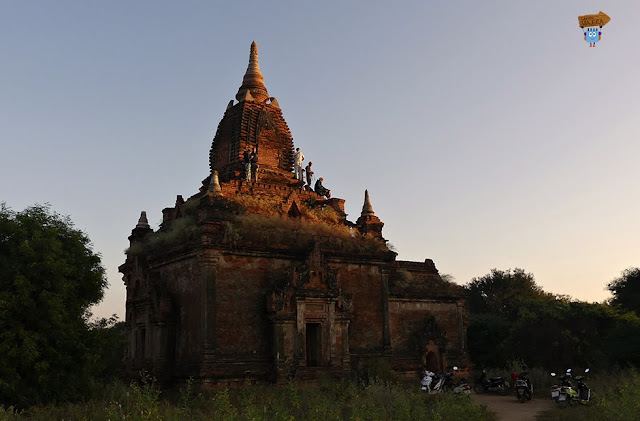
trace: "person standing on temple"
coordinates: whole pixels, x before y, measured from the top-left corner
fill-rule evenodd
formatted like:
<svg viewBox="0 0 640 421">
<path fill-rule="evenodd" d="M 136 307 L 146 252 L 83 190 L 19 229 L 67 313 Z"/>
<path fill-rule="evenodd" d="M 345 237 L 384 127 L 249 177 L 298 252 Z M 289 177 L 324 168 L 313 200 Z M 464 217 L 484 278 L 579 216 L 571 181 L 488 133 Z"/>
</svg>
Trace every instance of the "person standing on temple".
<svg viewBox="0 0 640 421">
<path fill-rule="evenodd" d="M 294 178 L 295 178 L 300 181 L 303 181 L 302 174 L 302 167 L 304 159 L 304 156 L 300 148 L 296 148 L 296 151 L 293 158 L 294 160 Z"/>
<path fill-rule="evenodd" d="M 245 180 L 250 183 L 251 177 L 251 155 L 248 149 L 245 149 L 244 153 L 243 154 L 243 159 L 245 170 Z"/>
<path fill-rule="evenodd" d="M 258 161 L 258 155 L 257 148 L 254 147 L 251 156 L 250 160 L 251 166 L 251 170 L 253 173 L 253 178 L 256 183 L 258 182 L 258 170 L 259 166 Z"/>
<path fill-rule="evenodd" d="M 311 188 L 313 179 L 313 175 L 314 173 L 312 169 L 312 162 L 309 162 L 309 163 L 305 168 L 307 185 Z"/>
</svg>

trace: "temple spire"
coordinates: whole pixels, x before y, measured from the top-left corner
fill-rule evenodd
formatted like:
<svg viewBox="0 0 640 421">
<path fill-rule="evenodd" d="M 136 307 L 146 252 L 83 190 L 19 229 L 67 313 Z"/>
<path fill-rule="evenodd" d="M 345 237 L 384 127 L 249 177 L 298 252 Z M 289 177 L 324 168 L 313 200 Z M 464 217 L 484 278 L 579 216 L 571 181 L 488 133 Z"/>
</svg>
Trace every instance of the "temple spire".
<svg viewBox="0 0 640 421">
<path fill-rule="evenodd" d="M 136 228 L 148 229 L 150 228 L 147 217 L 146 212 L 147 211 L 142 211 L 138 222 L 136 226 Z"/>
<path fill-rule="evenodd" d="M 236 95 L 236 99 L 239 101 L 243 101 L 248 100 L 249 97 L 258 102 L 262 102 L 267 99 L 269 95 L 265 86 L 264 81 L 258 62 L 258 48 L 255 41 L 251 43 L 250 57 L 248 67 L 243 79 L 243 82 Z M 246 96 L 246 92 L 250 92 L 250 96 Z"/>
<path fill-rule="evenodd" d="M 364 202 L 361 214 L 363 216 L 371 216 L 375 215 L 371 204 L 369 195 L 368 190 L 365 190 L 365 195 Z"/>
<path fill-rule="evenodd" d="M 368 190 L 365 190 L 365 197 L 361 215 L 356 222 L 356 224 L 360 232 L 366 235 L 371 235 L 376 238 L 383 240 L 382 231 L 384 224 L 374 213 L 369 196 Z"/>
</svg>

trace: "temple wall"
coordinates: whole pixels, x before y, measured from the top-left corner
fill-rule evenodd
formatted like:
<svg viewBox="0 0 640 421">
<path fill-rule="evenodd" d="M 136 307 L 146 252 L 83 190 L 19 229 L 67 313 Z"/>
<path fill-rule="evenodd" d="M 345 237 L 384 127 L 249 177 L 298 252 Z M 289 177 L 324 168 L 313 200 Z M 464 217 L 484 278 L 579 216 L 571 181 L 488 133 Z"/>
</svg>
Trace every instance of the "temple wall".
<svg viewBox="0 0 640 421">
<path fill-rule="evenodd" d="M 349 326 L 349 344 L 351 354 L 370 353 L 380 353 L 383 349 L 383 327 L 384 319 L 382 306 L 383 302 L 383 277 L 380 266 L 371 264 L 334 264 L 331 266 L 340 269 L 340 283 L 344 292 L 353 296 L 353 317 Z"/>
<path fill-rule="evenodd" d="M 236 359 L 270 358 L 273 330 L 267 317 L 266 298 L 270 293 L 277 279 L 291 269 L 292 261 L 283 259 L 226 254 L 221 257 L 217 267 L 215 309 L 216 319 L 216 345 L 218 356 Z"/>
</svg>

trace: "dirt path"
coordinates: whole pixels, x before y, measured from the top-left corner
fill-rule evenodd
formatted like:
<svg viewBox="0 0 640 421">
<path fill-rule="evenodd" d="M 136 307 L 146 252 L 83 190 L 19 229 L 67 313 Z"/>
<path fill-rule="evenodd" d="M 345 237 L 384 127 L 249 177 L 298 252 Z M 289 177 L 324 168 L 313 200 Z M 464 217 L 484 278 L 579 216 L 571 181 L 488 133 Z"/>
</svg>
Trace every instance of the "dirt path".
<svg viewBox="0 0 640 421">
<path fill-rule="evenodd" d="M 545 399 L 535 398 L 522 404 L 511 394 L 503 396 L 492 394 L 479 394 L 471 393 L 471 397 L 475 402 L 486 405 L 489 410 L 496 413 L 499 421 L 535 421 L 537 416 L 550 409 L 554 409 L 555 405 L 553 401 L 549 399 Z"/>
</svg>

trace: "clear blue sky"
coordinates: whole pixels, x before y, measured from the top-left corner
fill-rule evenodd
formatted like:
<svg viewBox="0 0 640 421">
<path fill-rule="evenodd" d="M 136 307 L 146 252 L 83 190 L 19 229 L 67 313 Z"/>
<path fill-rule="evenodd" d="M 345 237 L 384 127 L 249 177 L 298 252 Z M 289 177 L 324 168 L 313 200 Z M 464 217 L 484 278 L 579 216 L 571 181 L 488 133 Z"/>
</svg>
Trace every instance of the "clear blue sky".
<svg viewBox="0 0 640 421">
<path fill-rule="evenodd" d="M 346 199 L 351 220 L 359 216 L 365 188 L 369 188 L 375 212 L 386 224 L 383 232 L 405 261 L 432 258 L 441 272 L 451 274 L 461 284 L 495 269 L 522 267 L 547 291 L 596 302 L 609 297 L 604 286 L 625 268 L 640 265 L 640 196 L 638 192 L 640 141 L 640 1 L 413 1 L 302 2 L 296 1 L 77 1 L 0 1 L 0 199 L 17 211 L 35 203 L 49 202 L 54 210 L 67 215 L 91 238 L 107 269 L 110 288 L 96 315 L 124 314 L 125 289 L 117 269 L 141 210 L 146 210 L 153 228 L 157 228 L 163 207 L 173 206 L 177 194 L 192 196 L 207 175 L 210 143 L 229 100 L 234 98 L 247 66 L 250 42 L 258 42 L 261 68 L 270 94 L 277 97 L 295 140 L 334 195 Z M 596 49 L 585 43 L 576 17 L 603 11 L 611 18 Z"/>
</svg>

